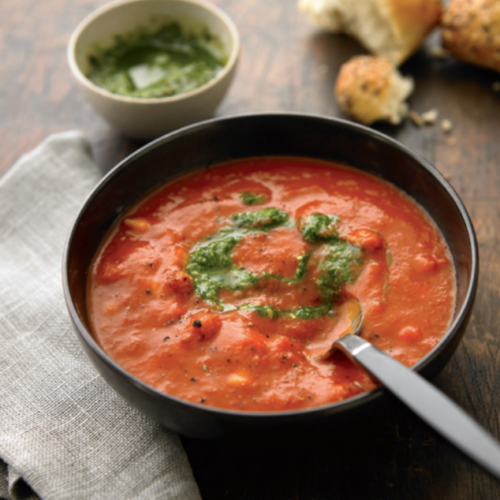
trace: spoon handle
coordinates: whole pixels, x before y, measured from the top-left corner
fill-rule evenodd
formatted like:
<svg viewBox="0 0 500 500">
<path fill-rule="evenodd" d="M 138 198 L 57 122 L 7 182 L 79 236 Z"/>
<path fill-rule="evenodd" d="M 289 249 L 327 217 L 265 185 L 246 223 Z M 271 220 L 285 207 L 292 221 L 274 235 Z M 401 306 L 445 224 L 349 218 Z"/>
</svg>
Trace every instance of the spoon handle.
<svg viewBox="0 0 500 500">
<path fill-rule="evenodd" d="M 419 375 L 361 338 L 347 333 L 333 344 L 377 379 L 415 413 L 458 448 L 500 480 L 500 444 L 475 421 L 464 412 L 459 406 Z"/>
</svg>

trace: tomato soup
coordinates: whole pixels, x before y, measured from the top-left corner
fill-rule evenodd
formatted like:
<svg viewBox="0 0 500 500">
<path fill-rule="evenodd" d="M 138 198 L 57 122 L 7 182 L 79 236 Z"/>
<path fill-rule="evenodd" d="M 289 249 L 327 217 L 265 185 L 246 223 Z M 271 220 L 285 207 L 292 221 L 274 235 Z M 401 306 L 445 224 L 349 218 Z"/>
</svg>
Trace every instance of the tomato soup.
<svg viewBox="0 0 500 500">
<path fill-rule="evenodd" d="M 455 305 L 455 272 L 449 250 L 437 227 L 417 204 L 394 186 L 373 176 L 345 166 L 304 158 L 270 157 L 233 161 L 183 175 L 158 189 L 131 208 L 115 223 L 96 253 L 89 272 L 87 301 L 94 337 L 105 352 L 128 372 L 159 390 L 191 402 L 221 408 L 250 411 L 276 411 L 307 408 L 336 402 L 376 387 L 375 381 L 338 351 L 327 359 L 316 355 L 345 332 L 349 322 L 343 305 L 347 297 L 357 297 L 363 312 L 362 337 L 410 367 L 434 347 L 449 328 Z"/>
</svg>

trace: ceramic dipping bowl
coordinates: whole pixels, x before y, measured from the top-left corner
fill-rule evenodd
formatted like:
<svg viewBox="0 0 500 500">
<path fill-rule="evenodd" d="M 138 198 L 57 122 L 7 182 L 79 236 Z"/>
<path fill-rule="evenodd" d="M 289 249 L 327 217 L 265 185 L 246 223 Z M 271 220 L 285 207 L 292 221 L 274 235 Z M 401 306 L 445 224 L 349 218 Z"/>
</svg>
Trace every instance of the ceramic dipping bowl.
<svg viewBox="0 0 500 500">
<path fill-rule="evenodd" d="M 212 117 L 217 107 L 225 95 L 233 79 L 240 51 L 239 34 L 234 24 L 226 14 L 210 2 L 203 0 L 118 0 L 103 6 L 92 13 L 79 24 L 70 38 L 67 55 L 70 69 L 84 97 L 94 110 L 119 131 L 130 138 L 151 140 L 180 127 Z M 130 97 L 109 92 L 93 83 L 87 76 L 89 69 L 89 56 L 99 47 L 107 47 L 113 44 L 117 35 L 123 35 L 145 27 L 161 19 L 177 21 L 186 32 L 193 33 L 206 29 L 220 40 L 227 61 L 223 69 L 211 80 L 200 87 L 183 94 L 157 98 Z"/>
</svg>

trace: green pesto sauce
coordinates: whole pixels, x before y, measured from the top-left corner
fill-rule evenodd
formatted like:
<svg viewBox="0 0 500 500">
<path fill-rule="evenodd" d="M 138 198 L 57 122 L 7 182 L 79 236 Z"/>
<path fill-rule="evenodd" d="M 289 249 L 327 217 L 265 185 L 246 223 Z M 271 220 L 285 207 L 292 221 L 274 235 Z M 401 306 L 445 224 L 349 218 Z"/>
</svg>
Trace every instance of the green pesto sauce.
<svg viewBox="0 0 500 500">
<path fill-rule="evenodd" d="M 246 212 L 232 215 L 231 219 L 234 223 L 236 227 L 263 231 L 267 231 L 285 225 L 289 220 L 289 215 L 285 212 L 276 208 L 268 207 L 270 208 L 265 208 L 256 212 Z"/>
<path fill-rule="evenodd" d="M 323 258 L 320 267 L 320 275 L 316 281 L 324 300 L 329 301 L 339 298 L 340 289 L 344 284 L 354 282 L 359 274 L 362 254 L 359 248 L 341 239 L 337 239 L 326 246 L 323 250 Z"/>
<path fill-rule="evenodd" d="M 242 290 L 248 287 L 262 285 L 266 280 L 275 279 L 291 283 L 298 283 L 306 276 L 308 263 L 312 250 L 299 256 L 297 268 L 294 276 L 289 278 L 265 272 L 259 275 L 235 265 L 232 258 L 232 251 L 245 235 L 257 232 L 270 231 L 278 227 L 290 226 L 290 219 L 287 213 L 276 208 L 265 208 L 255 212 L 245 212 L 231 216 L 230 223 L 204 241 L 198 243 L 190 253 L 186 271 L 192 277 L 194 289 L 198 296 L 226 311 L 235 309 L 235 307 L 221 302 L 219 298 L 220 289 Z M 305 240 L 311 243 L 321 245 L 322 257 L 319 276 L 316 282 L 323 299 L 320 306 L 304 306 L 294 309 L 278 309 L 271 305 L 245 304 L 238 309 L 255 311 L 262 316 L 274 319 L 284 315 L 299 319 L 315 319 L 327 314 L 340 294 L 340 289 L 344 284 L 354 282 L 358 276 L 362 255 L 361 250 L 339 237 L 335 227 L 338 220 L 337 216 L 326 216 L 319 214 L 311 214 L 302 227 L 301 232 Z"/>
<path fill-rule="evenodd" d="M 256 312 L 262 316 L 271 319 L 276 319 L 282 316 L 288 315 L 294 319 L 316 319 L 325 315 L 331 310 L 333 303 L 325 303 L 320 306 L 303 306 L 293 310 L 289 309 L 279 309 L 271 305 L 264 305 L 246 304 L 240 307 L 241 310 L 248 310 Z"/>
<path fill-rule="evenodd" d="M 161 98 L 185 93 L 200 87 L 215 77 L 222 69 L 227 62 L 219 39 L 205 29 L 199 34 L 189 33 L 182 29 L 179 23 L 173 21 L 165 23 L 153 30 L 144 28 L 115 37 L 114 43 L 108 48 L 97 48 L 89 58 L 89 70 L 87 76 L 93 83 L 113 93 L 131 97 L 150 98 Z"/>
<path fill-rule="evenodd" d="M 333 241 L 338 238 L 338 233 L 336 227 L 339 217 L 320 214 L 311 214 L 305 223 L 302 227 L 301 232 L 307 242 L 314 243 L 325 241 Z"/>
<path fill-rule="evenodd" d="M 264 203 L 267 199 L 267 197 L 263 194 L 254 193 L 246 191 L 244 191 L 239 194 L 240 198 L 244 204 L 251 205 Z"/>
</svg>

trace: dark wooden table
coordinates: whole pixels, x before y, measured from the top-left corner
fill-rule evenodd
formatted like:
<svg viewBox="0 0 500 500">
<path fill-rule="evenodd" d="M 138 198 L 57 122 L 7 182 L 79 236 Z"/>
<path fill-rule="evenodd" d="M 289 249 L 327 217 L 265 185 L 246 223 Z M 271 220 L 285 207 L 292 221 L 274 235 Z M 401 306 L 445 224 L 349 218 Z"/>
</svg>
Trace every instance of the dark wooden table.
<svg viewBox="0 0 500 500">
<path fill-rule="evenodd" d="M 397 139 L 433 163 L 448 178 L 465 203 L 474 222 L 480 246 L 481 276 L 474 313 L 463 341 L 447 366 L 434 383 L 495 435 L 500 438 L 499 418 L 500 400 L 500 260 L 498 253 L 500 242 L 500 94 L 492 91 L 492 84 L 500 79 L 500 75 L 455 61 L 435 59 L 424 48 L 401 68 L 416 79 L 416 89 L 410 100 L 411 107 L 420 112 L 433 108 L 454 124 L 452 134 L 445 134 L 438 124 L 418 129 L 410 120 L 399 127 L 381 126 L 375 127 Z M 262 448 L 234 446 L 183 439 L 204 499 L 305 499 L 459 500 L 500 498 L 500 483 L 473 464 L 397 402 L 390 413 L 379 425 L 377 433 L 353 444 L 328 442 L 309 447 Z M 90 138 L 96 162 L 104 172 L 142 144 L 123 138 L 90 109 L 79 94 L 67 67 L 65 49 L 71 32 L 84 16 L 105 2 L 99 0 L 1 0 L 0 5 L 0 175 L 6 172 L 15 161 L 50 133 L 72 129 L 82 129 Z M 215 0 L 237 24 L 242 38 L 241 60 L 233 86 L 216 114 L 220 116 L 255 111 L 298 111 L 343 117 L 334 99 L 332 90 L 340 64 L 363 49 L 348 37 L 328 35 L 314 28 L 296 8 L 296 0 Z M 438 32 L 427 43 L 427 47 L 439 44 Z"/>
</svg>

